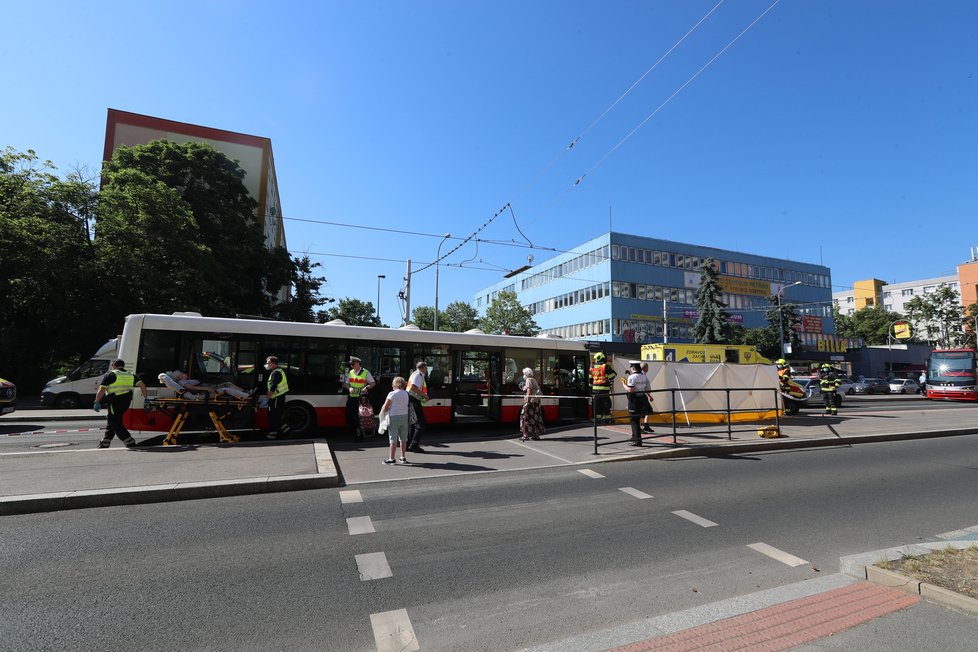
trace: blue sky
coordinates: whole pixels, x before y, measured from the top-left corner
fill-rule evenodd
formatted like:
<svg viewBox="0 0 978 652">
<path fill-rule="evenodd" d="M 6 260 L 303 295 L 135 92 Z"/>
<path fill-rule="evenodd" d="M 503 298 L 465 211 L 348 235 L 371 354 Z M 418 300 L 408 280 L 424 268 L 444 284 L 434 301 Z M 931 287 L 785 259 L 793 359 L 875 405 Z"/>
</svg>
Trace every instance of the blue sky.
<svg viewBox="0 0 978 652">
<path fill-rule="evenodd" d="M 398 292 L 408 257 L 416 268 L 434 259 L 442 234 L 466 238 L 509 202 L 520 230 L 507 211 L 478 235 L 485 240 L 532 244 L 545 250 L 495 244 L 467 245 L 446 259 L 440 273 L 439 306 L 471 297 L 534 254 L 536 263 L 609 229 L 828 265 L 837 291 L 864 277 L 898 282 L 952 273 L 978 239 L 973 227 L 978 211 L 978 3 L 966 1 L 783 0 L 617 149 L 619 142 L 766 9 L 773 0 L 727 0 L 591 129 L 587 127 L 711 9 L 719 0 L 417 2 L 19 2 L 0 0 L 6 30 L 2 41 L 4 102 L 0 103 L 1 144 L 34 151 L 65 169 L 77 164 L 99 168 L 107 107 L 272 138 L 290 250 L 322 262 L 327 295 L 377 301 L 377 275 L 381 273 L 381 318 L 399 325 Z M 434 274 L 431 268 L 413 277 L 412 305 L 434 304 Z M 413 235 L 367 230 L 364 226 L 410 231 Z M 353 227 L 317 224 L 289 218 L 347 224 Z"/>
</svg>

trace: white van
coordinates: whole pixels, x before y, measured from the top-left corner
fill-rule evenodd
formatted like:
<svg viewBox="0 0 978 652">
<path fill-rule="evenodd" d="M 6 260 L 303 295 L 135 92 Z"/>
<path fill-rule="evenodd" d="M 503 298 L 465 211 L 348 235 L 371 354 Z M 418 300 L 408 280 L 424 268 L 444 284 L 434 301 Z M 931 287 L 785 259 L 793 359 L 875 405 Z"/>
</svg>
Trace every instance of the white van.
<svg viewBox="0 0 978 652">
<path fill-rule="evenodd" d="M 91 405 L 94 401 L 101 378 L 108 372 L 110 363 L 117 358 L 117 338 L 113 338 L 99 348 L 92 358 L 67 375 L 56 378 L 47 382 L 41 394 L 41 406 L 68 409 Z"/>
</svg>

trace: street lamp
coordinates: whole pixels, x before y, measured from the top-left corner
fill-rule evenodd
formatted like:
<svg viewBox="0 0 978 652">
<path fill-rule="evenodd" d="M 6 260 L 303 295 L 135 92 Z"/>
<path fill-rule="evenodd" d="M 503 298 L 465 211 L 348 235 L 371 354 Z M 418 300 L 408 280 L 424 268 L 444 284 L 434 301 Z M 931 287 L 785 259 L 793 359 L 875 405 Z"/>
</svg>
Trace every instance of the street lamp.
<svg viewBox="0 0 978 652">
<path fill-rule="evenodd" d="M 380 296 L 381 280 L 387 277 L 384 275 L 377 275 L 377 298 L 376 313 L 378 324 L 380 326 L 380 312 L 379 314 L 380 306 Z"/>
<path fill-rule="evenodd" d="M 433 329 L 434 331 L 438 331 L 438 297 L 439 275 L 439 265 L 438 261 L 440 258 L 440 250 L 445 241 L 451 237 L 451 233 L 446 233 L 439 244 L 436 257 L 435 265 L 436 269 L 435 284 L 434 312 Z"/>
<path fill-rule="evenodd" d="M 778 313 L 780 352 L 780 356 L 783 360 L 785 356 L 785 348 L 783 328 L 783 322 L 781 306 L 782 293 L 788 288 L 795 286 L 800 285 L 802 281 L 798 281 L 782 287 L 776 292 Z"/>
</svg>

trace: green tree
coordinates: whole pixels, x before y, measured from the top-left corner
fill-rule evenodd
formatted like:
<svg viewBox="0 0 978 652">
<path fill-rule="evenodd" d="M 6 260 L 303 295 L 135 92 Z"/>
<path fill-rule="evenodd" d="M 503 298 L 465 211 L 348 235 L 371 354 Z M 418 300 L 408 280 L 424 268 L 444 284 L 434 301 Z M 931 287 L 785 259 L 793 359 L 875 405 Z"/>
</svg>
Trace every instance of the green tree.
<svg viewBox="0 0 978 652">
<path fill-rule="evenodd" d="M 966 332 L 964 346 L 972 348 L 976 348 L 976 332 L 978 332 L 978 303 L 972 303 L 965 309 L 963 329 Z"/>
<path fill-rule="evenodd" d="M 837 334 L 843 337 L 849 337 L 862 338 L 867 345 L 883 345 L 887 344 L 890 325 L 895 321 L 903 319 L 903 316 L 898 313 L 887 310 L 881 306 L 867 306 L 847 316 L 848 322 L 843 322 L 844 330 L 840 331 L 837 325 Z"/>
<path fill-rule="evenodd" d="M 528 310 L 520 304 L 514 291 L 500 291 L 487 308 L 485 315 L 481 321 L 481 329 L 487 333 L 496 334 L 533 335 L 539 333 L 539 327 L 535 322 Z"/>
<path fill-rule="evenodd" d="M 784 343 L 789 343 L 793 352 L 798 352 L 800 345 L 800 340 L 796 326 L 802 321 L 797 313 L 797 306 L 790 303 L 779 302 L 778 297 L 775 295 L 768 298 L 772 305 L 765 314 L 774 344 L 777 359 L 781 357 L 780 344 L 783 338 Z"/>
<path fill-rule="evenodd" d="M 179 192 L 135 169 L 126 169 L 113 173 L 112 182 L 101 191 L 94 244 L 99 270 L 98 288 L 104 299 L 105 309 L 121 323 L 125 314 L 145 312 L 199 311 L 206 314 L 213 301 L 213 287 L 201 270 L 209 269 L 213 254 L 209 247 L 200 240 L 197 225 L 188 205 L 181 198 Z"/>
<path fill-rule="evenodd" d="M 316 322 L 316 308 L 334 300 L 321 296 L 320 289 L 327 279 L 314 275 L 314 270 L 322 266 L 319 262 L 313 263 L 307 254 L 300 258 L 292 258 L 291 289 L 291 296 L 289 301 L 278 305 L 277 311 L 280 319 L 298 322 Z"/>
<path fill-rule="evenodd" d="M 915 297 L 905 304 L 907 318 L 912 322 L 919 337 L 927 341 L 934 341 L 938 348 L 951 348 L 962 345 L 966 338 L 963 329 L 965 314 L 961 307 L 959 293 L 948 285 L 943 283 L 932 291 Z"/>
<path fill-rule="evenodd" d="M 465 301 L 457 301 L 449 304 L 446 308 L 444 312 L 439 315 L 439 329 L 443 331 L 458 332 L 463 332 L 479 327 L 478 311 Z"/>
<path fill-rule="evenodd" d="M 416 306 L 412 311 L 412 322 L 419 330 L 433 330 L 434 326 L 434 309 L 430 306 Z M 445 312 L 439 309 L 439 327 L 445 322 Z M 441 327 L 439 330 L 443 330 Z"/>
<path fill-rule="evenodd" d="M 348 325 L 369 326 L 382 326 L 376 314 L 376 310 L 371 302 L 366 302 L 353 298 L 343 298 L 338 301 L 336 306 L 320 312 L 319 320 L 324 322 L 339 318 Z"/>
<path fill-rule="evenodd" d="M 764 328 L 751 328 L 743 330 L 743 336 L 739 343 L 754 346 L 761 355 L 771 360 L 775 360 L 781 357 L 780 348 L 780 342 L 777 335 L 777 330 L 769 327 Z"/>
<path fill-rule="evenodd" d="M 208 145 L 196 142 L 177 144 L 162 139 L 144 145 L 118 148 L 104 166 L 103 173 L 108 182 L 106 190 L 116 183 L 124 185 L 135 194 L 145 192 L 145 187 L 160 183 L 173 190 L 192 215 L 196 228 L 192 237 L 195 243 L 209 248 L 209 254 L 194 262 L 199 284 L 206 284 L 206 313 L 213 315 L 232 315 L 236 313 L 271 315 L 278 301 L 277 293 L 289 283 L 293 270 L 292 260 L 284 249 L 269 251 L 265 246 L 263 234 L 255 216 L 256 203 L 243 184 L 245 173 L 237 163 Z M 171 266 L 158 270 L 159 274 L 171 273 L 173 266 L 184 264 L 183 260 L 173 257 Z M 172 237 L 161 242 L 147 243 L 148 246 L 179 246 Z M 122 175 L 126 171 L 137 171 L 142 175 Z"/>
<path fill-rule="evenodd" d="M 88 220 L 97 202 L 96 187 L 74 172 L 61 179 L 54 173 L 55 167 L 50 161 L 40 162 L 34 151 L 19 152 L 8 147 L 0 151 L 0 313 L 0 350 L 3 356 L 4 375 L 20 385 L 23 392 L 37 387 L 57 371 L 73 364 L 105 340 L 106 319 L 101 307 L 101 295 L 96 284 L 96 267 L 88 230 Z M 114 323 L 112 334 L 122 325 Z"/>
<path fill-rule="evenodd" d="M 709 257 L 701 269 L 701 277 L 698 289 L 695 294 L 695 301 L 698 312 L 698 318 L 694 328 L 694 337 L 697 344 L 724 344 L 730 341 L 729 315 L 724 309 L 727 305 L 720 300 L 721 290 L 719 283 L 719 274 L 715 268 L 713 259 Z"/>
</svg>

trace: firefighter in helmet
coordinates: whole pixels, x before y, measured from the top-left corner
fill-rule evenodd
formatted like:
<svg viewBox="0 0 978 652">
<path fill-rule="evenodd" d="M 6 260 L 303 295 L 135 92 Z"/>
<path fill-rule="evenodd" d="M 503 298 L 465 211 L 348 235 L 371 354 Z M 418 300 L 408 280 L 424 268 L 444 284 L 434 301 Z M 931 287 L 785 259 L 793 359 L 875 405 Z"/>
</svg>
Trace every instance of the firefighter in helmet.
<svg viewBox="0 0 978 652">
<path fill-rule="evenodd" d="M 825 407 L 824 414 L 834 416 L 838 414 L 837 399 L 837 389 L 841 386 L 842 382 L 834 368 L 826 363 L 822 363 L 819 378 L 819 384 Z"/>
<path fill-rule="evenodd" d="M 606 363 L 606 355 L 602 352 L 597 352 L 594 356 L 594 363 L 590 370 L 590 386 L 593 397 L 593 407 L 595 418 L 599 420 L 606 420 L 611 418 L 611 399 L 610 395 L 614 379 L 617 375 L 612 366 Z"/>
</svg>

